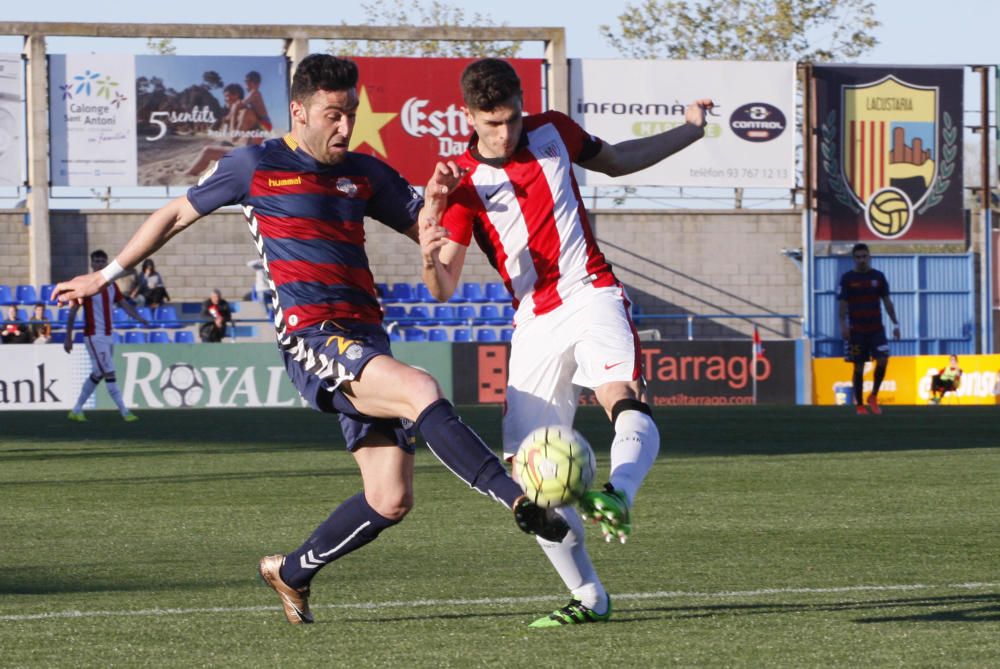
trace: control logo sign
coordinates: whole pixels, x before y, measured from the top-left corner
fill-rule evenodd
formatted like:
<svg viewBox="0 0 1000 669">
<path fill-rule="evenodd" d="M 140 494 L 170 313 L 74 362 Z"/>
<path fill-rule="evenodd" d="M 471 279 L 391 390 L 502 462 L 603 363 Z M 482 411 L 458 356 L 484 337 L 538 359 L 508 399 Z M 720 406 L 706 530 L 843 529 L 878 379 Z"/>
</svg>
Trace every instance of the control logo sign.
<svg viewBox="0 0 1000 669">
<path fill-rule="evenodd" d="M 740 106 L 731 115 L 729 121 L 730 127 L 734 134 L 744 140 L 751 142 L 767 142 L 780 136 L 785 130 L 787 126 L 785 115 L 782 111 L 773 105 L 761 102 L 755 102 Z"/>
</svg>

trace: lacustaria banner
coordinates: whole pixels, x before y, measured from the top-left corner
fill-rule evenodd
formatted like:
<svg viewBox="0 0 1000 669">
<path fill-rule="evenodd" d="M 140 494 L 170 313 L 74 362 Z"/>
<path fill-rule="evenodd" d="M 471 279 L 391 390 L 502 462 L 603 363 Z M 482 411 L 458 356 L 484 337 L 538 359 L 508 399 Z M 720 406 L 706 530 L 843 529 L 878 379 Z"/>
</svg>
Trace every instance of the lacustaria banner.
<svg viewBox="0 0 1000 669">
<path fill-rule="evenodd" d="M 349 149 L 378 157 L 392 166 L 410 183 L 421 186 L 427 183 L 436 162 L 454 159 L 466 150 L 471 134 L 471 129 L 462 110 L 463 103 L 460 86 L 460 77 L 465 67 L 476 59 L 354 57 L 359 69 L 358 93 L 360 104 Z M 530 114 L 542 112 L 542 59 L 508 59 L 521 80 L 524 97 L 524 111 Z"/>
<path fill-rule="evenodd" d="M 816 239 L 823 241 L 935 242 L 965 240 L 965 227 L 963 200 L 963 92 L 964 70 L 959 67 L 923 68 L 848 66 L 814 66 L 817 143 L 816 159 L 817 195 Z"/>
<path fill-rule="evenodd" d="M 287 60 L 283 57 L 175 56 L 135 56 L 82 54 L 49 56 L 51 171 L 53 185 L 71 186 L 158 185 L 191 185 L 232 148 L 260 143 L 289 131 Z"/>
<path fill-rule="evenodd" d="M 684 124 L 687 105 L 700 98 L 711 98 L 715 105 L 708 115 L 705 138 L 652 167 L 629 175 L 615 177 L 579 169 L 576 174 L 582 185 L 645 185 L 699 187 L 772 187 L 791 188 L 795 186 L 795 114 L 796 64 L 792 62 L 673 61 L 639 60 L 570 60 L 570 104 L 572 117 L 591 134 L 614 143 L 651 136 Z"/>
<path fill-rule="evenodd" d="M 24 114 L 24 94 L 22 73 L 23 65 L 21 56 L 17 54 L 0 54 L 0 186 L 18 186 L 24 181 L 21 175 L 21 165 L 25 150 L 23 122 Z"/>
</svg>

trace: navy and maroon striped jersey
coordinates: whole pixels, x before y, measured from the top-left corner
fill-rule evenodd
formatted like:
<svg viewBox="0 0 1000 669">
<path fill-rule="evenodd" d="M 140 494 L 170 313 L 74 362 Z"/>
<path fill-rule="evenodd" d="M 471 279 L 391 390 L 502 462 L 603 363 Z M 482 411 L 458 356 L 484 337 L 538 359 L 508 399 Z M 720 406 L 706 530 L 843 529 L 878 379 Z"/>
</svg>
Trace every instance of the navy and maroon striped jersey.
<svg viewBox="0 0 1000 669">
<path fill-rule="evenodd" d="M 226 205 L 241 204 L 273 291 L 277 294 L 276 324 L 281 342 L 296 330 L 328 320 L 348 320 L 366 323 L 380 323 L 383 318 L 365 248 L 364 217 L 371 217 L 402 233 L 415 224 L 423 201 L 395 170 L 374 157 L 350 152 L 344 160 L 334 165 L 321 164 L 300 148 L 290 134 L 258 145 L 234 149 L 218 162 L 215 170 L 188 191 L 187 198 L 202 216 Z"/>
<path fill-rule="evenodd" d="M 851 270 L 841 276 L 837 299 L 847 301 L 850 328 L 852 332 L 865 333 L 884 332 L 881 305 L 881 298 L 889 295 L 889 286 L 884 274 L 877 270 L 871 269 L 864 273 Z"/>
</svg>

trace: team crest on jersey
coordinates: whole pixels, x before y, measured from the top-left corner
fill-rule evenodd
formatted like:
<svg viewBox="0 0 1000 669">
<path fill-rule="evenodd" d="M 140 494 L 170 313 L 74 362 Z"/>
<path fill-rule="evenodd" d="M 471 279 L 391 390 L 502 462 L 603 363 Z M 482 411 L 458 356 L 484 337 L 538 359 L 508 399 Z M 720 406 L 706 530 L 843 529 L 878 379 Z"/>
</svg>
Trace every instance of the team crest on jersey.
<svg viewBox="0 0 1000 669">
<path fill-rule="evenodd" d="M 551 142 L 544 145 L 539 149 L 539 153 L 544 156 L 549 158 L 556 159 L 560 158 L 560 151 L 558 146 L 555 142 Z"/>
<path fill-rule="evenodd" d="M 358 188 L 356 184 L 348 178 L 342 177 L 337 180 L 335 185 L 336 189 L 349 197 L 355 197 L 358 192 Z"/>
</svg>

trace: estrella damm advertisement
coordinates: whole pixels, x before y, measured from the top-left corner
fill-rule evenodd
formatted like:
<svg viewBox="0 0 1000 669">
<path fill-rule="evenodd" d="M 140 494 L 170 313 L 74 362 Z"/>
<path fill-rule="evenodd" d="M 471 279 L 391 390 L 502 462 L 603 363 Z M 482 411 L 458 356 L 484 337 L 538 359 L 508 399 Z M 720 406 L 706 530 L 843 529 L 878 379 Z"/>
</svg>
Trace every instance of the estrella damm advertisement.
<svg viewBox="0 0 1000 669">
<path fill-rule="evenodd" d="M 930 403 L 933 378 L 949 365 L 949 356 L 944 355 L 890 357 L 886 375 L 878 396 L 880 403 L 888 405 L 922 405 Z M 1000 404 L 1000 354 L 958 356 L 958 364 L 962 372 L 957 388 L 942 398 L 942 404 L 979 405 Z M 813 360 L 813 403 L 820 405 L 840 405 L 853 403 L 852 376 L 853 365 L 840 359 L 824 358 Z M 865 397 L 872 390 L 874 364 L 870 362 L 865 365 L 863 381 Z"/>
<path fill-rule="evenodd" d="M 818 139 L 816 163 L 818 209 L 815 239 L 823 241 L 945 241 L 964 240 L 965 230 L 962 200 L 962 158 L 963 70 L 959 68 L 885 68 L 838 66 L 818 66 L 814 68 Z"/>
</svg>

